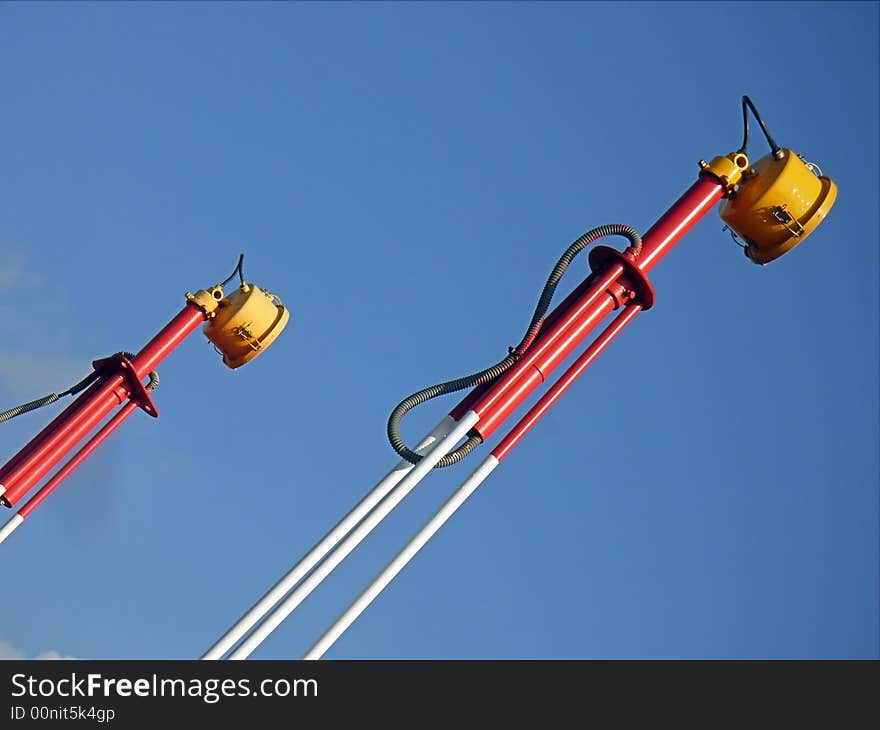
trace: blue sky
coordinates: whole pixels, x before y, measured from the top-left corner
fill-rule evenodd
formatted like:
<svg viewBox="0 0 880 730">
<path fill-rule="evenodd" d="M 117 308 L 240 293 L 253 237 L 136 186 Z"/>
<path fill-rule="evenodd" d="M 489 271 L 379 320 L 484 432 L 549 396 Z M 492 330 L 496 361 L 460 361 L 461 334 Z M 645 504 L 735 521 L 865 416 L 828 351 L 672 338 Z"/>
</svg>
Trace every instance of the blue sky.
<svg viewBox="0 0 880 730">
<path fill-rule="evenodd" d="M 878 656 L 878 3 L 688 3 L 678 4 L 0 4 L 0 80 L 3 90 L 0 237 L 0 403 L 5 407 L 73 383 L 97 356 L 139 347 L 183 305 L 183 293 L 222 280 L 243 250 L 247 277 L 281 295 L 294 313 L 289 328 L 266 355 L 239 371 L 228 372 L 200 335 L 192 337 L 162 365 L 158 421 L 136 415 L 2 547 L 3 652 L 103 658 L 196 658 L 395 462 L 383 430 L 389 409 L 414 389 L 495 362 L 520 338 L 546 275 L 564 246 L 589 227 L 620 221 L 644 231 L 695 178 L 698 160 L 736 149 L 741 139 L 740 95 L 751 94 L 777 140 L 819 163 L 841 189 L 828 221 L 797 251 L 764 269 L 747 263 L 711 213 L 652 274 L 658 306 L 637 319 L 332 650 L 330 658 L 793 658 Z M 254 658 L 298 658 L 487 451 L 426 481 L 257 653 Z M 10 456 L 52 416 L 48 410 L 2 425 L 0 448 Z M 406 422 L 412 440 L 455 401 L 420 408 Z M 586 271 L 579 261 L 562 287 L 566 292 Z M 756 132 L 751 155 L 765 151 Z"/>
</svg>

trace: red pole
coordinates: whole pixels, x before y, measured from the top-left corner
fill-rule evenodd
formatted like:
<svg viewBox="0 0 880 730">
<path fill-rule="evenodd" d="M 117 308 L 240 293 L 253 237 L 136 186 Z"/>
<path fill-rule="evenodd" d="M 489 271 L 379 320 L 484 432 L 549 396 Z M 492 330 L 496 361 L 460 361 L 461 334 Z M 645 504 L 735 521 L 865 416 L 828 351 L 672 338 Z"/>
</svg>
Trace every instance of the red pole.
<svg viewBox="0 0 880 730">
<path fill-rule="evenodd" d="M 139 406 L 136 400 L 129 400 L 65 465 L 61 467 L 51 479 L 16 513 L 0 528 L 0 543 L 4 542 L 46 498 L 55 489 Z"/>
<path fill-rule="evenodd" d="M 202 309 L 195 304 L 189 302 L 156 336 L 145 345 L 132 361 L 136 369 L 138 378 L 142 380 L 164 360 L 170 353 L 174 349 L 206 319 L 205 315 Z"/>
<path fill-rule="evenodd" d="M 521 368 L 518 363 L 502 376 L 472 408 L 480 417 L 475 429 L 485 441 L 503 421 L 544 381 L 546 376 L 569 354 L 573 351 L 588 333 L 597 326 L 606 315 L 615 309 L 615 300 L 603 288 L 596 291 L 597 298 L 570 318 L 560 318 L 558 326 L 549 332 L 547 342 L 543 338 L 535 345 L 544 346 Z M 619 274 L 619 266 L 613 266 L 612 272 L 616 278 Z M 563 326 L 570 321 L 569 328 Z"/>
<path fill-rule="evenodd" d="M 623 271 L 623 267 L 619 264 L 611 266 L 599 276 L 592 276 L 585 281 L 549 315 L 537 338 L 532 345 L 514 365 L 495 382 L 483 387 L 483 393 L 478 397 L 469 395 L 449 414 L 456 418 L 468 410 L 474 410 L 479 414 L 477 407 L 485 409 L 487 404 L 494 404 L 522 373 L 530 369 L 543 358 L 551 357 L 561 343 L 567 343 L 565 336 L 569 328 L 589 326 L 581 335 L 585 336 L 595 323 L 595 311 L 597 307 L 607 312 L 614 308 L 611 298 L 603 295 L 612 286 Z M 483 433 L 484 415 L 480 413 L 481 421 L 477 426 L 485 439 L 489 435 Z M 542 377 L 532 387 L 536 387 Z"/>
<path fill-rule="evenodd" d="M 111 417 L 91 439 L 65 464 L 35 493 L 19 511 L 22 518 L 27 518 L 31 512 L 81 464 L 87 457 L 91 455 L 122 422 L 138 408 L 137 402 L 129 401 Z"/>
<path fill-rule="evenodd" d="M 128 399 L 130 391 L 122 374 L 101 378 L 91 386 L 1 469 L 2 485 L 6 490 L 3 497 L 12 505 L 55 466 L 90 431 L 116 406 Z M 147 375 L 204 320 L 204 313 L 196 305 L 188 303 L 132 360 L 139 380 Z"/>
<path fill-rule="evenodd" d="M 503 439 L 499 443 L 492 451 L 492 455 L 500 462 L 509 452 L 558 400 L 561 396 L 574 382 L 585 371 L 616 337 L 635 317 L 643 309 L 639 303 L 633 303 L 626 306 L 605 330 L 591 344 Z"/>
<path fill-rule="evenodd" d="M 619 306 L 620 284 L 628 279 L 624 267 L 620 262 L 610 262 L 604 270 L 595 272 L 582 286 L 591 282 L 578 296 L 568 298 L 554 310 L 535 342 L 518 362 L 492 384 L 474 390 L 449 415 L 464 413 L 463 406 L 475 411 L 481 417 L 474 430 L 485 440 L 534 390 L 559 363 L 566 358 L 591 330 L 611 311 Z M 643 236 L 641 251 L 636 259 L 629 252 L 625 254 L 642 274 L 651 270 L 694 225 L 723 197 L 724 189 L 720 181 L 711 175 L 702 174 L 698 179 Z"/>
<path fill-rule="evenodd" d="M 643 238 L 642 249 L 635 263 L 642 272 L 646 274 L 663 258 L 724 195 L 724 187 L 718 179 L 709 174 L 702 174 L 698 179 L 648 231 Z"/>
<path fill-rule="evenodd" d="M 588 278 L 583 281 L 558 305 L 546 316 L 542 329 L 546 331 L 553 327 L 563 313 L 576 306 L 576 302 L 580 300 L 595 282 L 595 274 L 591 274 Z M 462 399 L 448 415 L 458 421 L 486 391 L 491 387 L 492 383 L 488 383 L 475 388 Z"/>
<path fill-rule="evenodd" d="M 81 394 L 60 414 L 55 418 L 38 434 L 0 469 L 0 485 L 2 485 L 7 475 L 27 456 L 38 446 L 42 443 L 61 425 L 66 421 L 69 412 L 79 407 L 83 402 L 89 398 L 88 389 Z"/>
</svg>

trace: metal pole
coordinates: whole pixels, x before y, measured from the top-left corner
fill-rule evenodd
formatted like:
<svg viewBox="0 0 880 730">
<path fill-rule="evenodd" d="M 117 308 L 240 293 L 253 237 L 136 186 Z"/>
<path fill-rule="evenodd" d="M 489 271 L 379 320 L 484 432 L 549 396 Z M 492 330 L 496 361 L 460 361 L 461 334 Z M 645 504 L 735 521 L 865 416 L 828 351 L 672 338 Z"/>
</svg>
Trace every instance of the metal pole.
<svg viewBox="0 0 880 730">
<path fill-rule="evenodd" d="M 480 417 L 479 432 L 485 441 L 505 418 L 542 383 L 547 374 L 594 328 L 603 317 L 615 308 L 615 301 L 608 291 L 613 289 L 624 268 L 619 264 L 613 264 L 603 271 L 590 277 L 584 284 L 588 284 L 577 298 L 568 298 L 554 310 L 553 314 L 542 328 L 537 338 L 513 366 L 489 386 L 470 406 Z"/>
<path fill-rule="evenodd" d="M 693 184 L 655 223 L 643 237 L 642 251 L 635 263 L 645 275 L 663 258 L 724 195 L 724 185 L 710 173 L 701 174 Z"/>
<path fill-rule="evenodd" d="M 485 439 L 501 424 L 608 313 L 629 299 L 626 263 L 631 273 L 640 277 L 658 262 L 723 195 L 723 187 L 712 175 L 702 175 L 655 224 L 643 238 L 640 257 L 622 263 L 613 261 L 599 267 L 566 298 L 548 317 L 538 338 L 510 370 L 493 383 L 477 387 L 449 413 L 456 420 L 474 414 L 475 430 Z M 245 659 L 393 508 L 418 482 L 412 481 L 417 471 L 419 481 L 430 469 L 420 472 L 419 468 L 424 466 L 425 459 L 366 518 L 314 573 L 279 605 L 271 616 L 228 657 L 234 659 Z M 636 312 L 629 307 L 614 323 L 626 315 L 627 322 Z M 480 468 L 489 475 L 488 458 Z"/>
<path fill-rule="evenodd" d="M 138 407 L 136 403 L 129 401 L 63 466 L 56 473 L 17 513 L 12 516 L 0 530 L 0 545 L 4 542 L 41 503 L 99 446 L 103 443 L 110 434 Z"/>
<path fill-rule="evenodd" d="M 327 631 L 318 640 L 302 658 L 308 660 L 319 660 L 323 655 L 397 575 L 403 568 L 467 499 L 498 465 L 498 461 L 491 453 L 449 498 L 421 529 L 367 587 Z"/>
<path fill-rule="evenodd" d="M 396 466 L 391 469 L 359 503 L 341 520 L 297 563 L 281 578 L 213 645 L 201 656 L 203 660 L 220 659 L 240 640 L 334 547 L 414 468 L 414 464 L 402 459 Z M 448 436 L 457 421 L 447 415 L 418 445 L 415 452 L 422 454 L 430 447 Z"/>
<path fill-rule="evenodd" d="M 594 274 L 595 282 L 579 299 L 571 303 L 571 309 L 553 323 L 552 327 L 543 329 L 538 339 L 522 358 L 469 405 L 481 418 L 477 430 L 485 441 L 501 424 L 544 380 L 551 370 L 567 357 L 604 315 L 618 306 L 617 298 L 622 290 L 622 284 L 630 275 L 619 262 L 612 262 L 603 270 Z M 644 277 L 724 194 L 723 185 L 713 176 L 704 174 L 673 204 L 643 236 L 641 251 L 637 257 L 622 255 L 639 276 Z M 646 308 L 651 304 L 643 302 Z"/>
<path fill-rule="evenodd" d="M 542 397 L 510 433 L 472 473 L 435 513 L 309 650 L 303 658 L 308 660 L 319 659 L 351 625 L 456 511 L 494 470 L 513 447 L 537 422 L 610 343 L 632 320 L 641 309 L 640 305 L 633 304 L 626 307 L 564 374 Z"/>
<path fill-rule="evenodd" d="M 58 463 L 101 421 L 117 406 L 127 400 L 129 393 L 122 374 L 99 379 L 71 404 L 0 470 L 2 476 L 1 495 L 13 505 Z M 204 320 L 204 313 L 195 305 L 187 304 L 132 360 L 139 378 L 143 378 L 152 370 Z"/>
<path fill-rule="evenodd" d="M 371 492 L 298 563 L 284 576 L 222 637 L 203 655 L 201 659 L 220 659 L 289 591 L 349 532 L 382 500 L 414 466 L 402 460 Z M 614 281 L 622 269 L 618 266 L 597 276 L 592 276 L 583 282 L 557 307 L 548 315 L 543 332 L 518 365 L 527 368 L 543 353 L 557 351 L 550 346 L 563 340 L 567 343 L 576 337 L 570 333 L 577 329 L 581 337 L 594 326 L 605 312 L 614 306 L 609 297 L 600 297 Z M 479 398 L 486 388 L 477 388 L 460 402 L 439 426 L 446 433 L 469 410 L 468 404 Z M 432 440 L 433 433 L 416 450 L 419 454 Z M 237 651 L 229 658 L 239 658 Z M 601 312 L 597 302 L 601 302 Z"/>
<path fill-rule="evenodd" d="M 421 460 L 387 496 L 327 557 L 291 594 L 280 603 L 261 625 L 230 654 L 229 658 L 239 660 L 247 658 L 290 614 L 399 503 L 467 433 L 477 423 L 478 417 L 473 411 L 468 411 L 459 421 L 447 437 L 439 441 L 426 452 Z"/>
<path fill-rule="evenodd" d="M 494 383 L 476 390 L 464 402 L 479 415 L 477 430 L 485 439 L 543 381 L 548 373 L 565 358 L 601 318 L 616 305 L 613 286 L 628 278 L 622 265 L 615 262 L 593 276 L 598 280 L 577 298 L 569 297 L 565 303 L 572 311 L 554 317 L 553 324 L 518 363 Z M 511 450 L 619 333 L 649 303 L 631 302 L 521 420 L 435 514 L 305 655 L 305 659 L 319 659 L 326 651 L 488 476 Z M 713 175 L 703 174 L 644 235 L 639 256 L 630 262 L 643 277 L 723 196 L 723 186 Z M 609 295 L 604 300 L 600 298 L 602 293 Z"/>
</svg>

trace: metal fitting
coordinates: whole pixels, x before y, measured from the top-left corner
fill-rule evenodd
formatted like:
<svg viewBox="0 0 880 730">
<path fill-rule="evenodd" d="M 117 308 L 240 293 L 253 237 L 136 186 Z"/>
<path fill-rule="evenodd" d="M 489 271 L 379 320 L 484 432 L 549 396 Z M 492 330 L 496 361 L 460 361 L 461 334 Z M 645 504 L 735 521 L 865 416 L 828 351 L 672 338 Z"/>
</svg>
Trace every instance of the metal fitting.
<svg viewBox="0 0 880 730">
<path fill-rule="evenodd" d="M 224 298 L 224 293 L 221 285 L 217 285 L 208 290 L 200 290 L 193 294 L 187 291 L 185 295 L 187 300 L 200 308 L 208 319 L 214 318 L 216 312 Z"/>
<path fill-rule="evenodd" d="M 703 160 L 699 162 L 700 167 L 703 172 L 713 175 L 723 184 L 726 196 L 733 194 L 737 185 L 749 167 L 748 157 L 743 152 L 732 152 L 725 156 L 718 156 L 708 163 Z"/>
</svg>

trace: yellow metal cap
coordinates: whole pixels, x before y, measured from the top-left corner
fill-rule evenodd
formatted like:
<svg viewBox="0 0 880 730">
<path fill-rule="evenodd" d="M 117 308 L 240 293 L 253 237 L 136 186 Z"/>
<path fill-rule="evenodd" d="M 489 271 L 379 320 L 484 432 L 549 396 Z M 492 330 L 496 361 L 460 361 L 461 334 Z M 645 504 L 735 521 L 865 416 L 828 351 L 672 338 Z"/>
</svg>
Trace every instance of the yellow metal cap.
<svg viewBox="0 0 880 730">
<path fill-rule="evenodd" d="M 720 205 L 720 216 L 731 229 L 743 239 L 746 245 L 745 253 L 755 263 L 764 264 L 777 259 L 805 240 L 826 216 L 836 200 L 837 186 L 830 178 L 818 175 L 793 150 L 783 149 L 779 157 L 769 154 L 761 159 L 743 175 L 737 190 Z"/>
<path fill-rule="evenodd" d="M 238 290 L 220 300 L 213 317 L 204 326 L 204 333 L 223 355 L 223 362 L 230 368 L 235 369 L 252 360 L 274 341 L 289 321 L 289 312 L 275 295 L 254 285 L 243 284 Z"/>
</svg>

